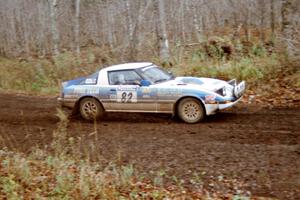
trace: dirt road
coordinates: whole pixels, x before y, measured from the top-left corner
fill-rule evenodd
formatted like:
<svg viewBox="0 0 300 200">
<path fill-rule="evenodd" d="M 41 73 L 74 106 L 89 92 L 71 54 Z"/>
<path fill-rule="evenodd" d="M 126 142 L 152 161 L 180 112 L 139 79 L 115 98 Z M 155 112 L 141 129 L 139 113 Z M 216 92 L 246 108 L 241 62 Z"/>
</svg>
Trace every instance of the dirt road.
<svg viewBox="0 0 300 200">
<path fill-rule="evenodd" d="M 151 176 L 157 176 L 154 172 L 163 170 L 167 174 L 185 180 L 183 184 L 188 186 L 196 176 L 208 190 L 229 191 L 239 192 L 239 190 L 248 191 L 255 195 L 271 197 L 276 197 L 280 199 L 300 199 L 300 108 L 275 108 L 269 109 L 240 104 L 236 107 L 209 117 L 202 123 L 190 125 L 171 119 L 170 116 L 149 114 L 109 114 L 106 119 L 94 125 L 83 121 L 79 118 L 71 119 L 68 125 L 68 131 L 69 137 L 73 137 L 78 142 L 78 150 L 82 152 L 92 152 L 91 157 L 106 163 L 112 160 L 126 164 L 131 163 L 142 173 Z M 11 94 L 0 94 L 0 148 L 7 146 L 8 148 L 24 152 L 29 152 L 33 146 L 46 146 L 51 143 L 53 131 L 56 129 L 58 120 L 56 116 L 56 101 L 54 97 L 41 97 Z"/>
</svg>

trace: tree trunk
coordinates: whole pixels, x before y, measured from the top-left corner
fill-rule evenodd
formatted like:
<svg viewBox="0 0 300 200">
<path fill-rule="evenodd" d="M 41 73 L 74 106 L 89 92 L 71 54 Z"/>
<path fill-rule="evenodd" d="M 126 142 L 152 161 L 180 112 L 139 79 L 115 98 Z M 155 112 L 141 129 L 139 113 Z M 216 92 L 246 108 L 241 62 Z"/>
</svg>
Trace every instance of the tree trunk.
<svg viewBox="0 0 300 200">
<path fill-rule="evenodd" d="M 109 4 L 111 4 L 107 1 L 105 4 L 105 13 L 106 17 L 105 24 L 105 28 L 103 30 L 105 31 L 103 35 L 106 35 L 107 37 L 108 42 L 111 54 L 114 50 L 114 41 L 112 25 L 113 25 L 113 20 L 112 11 Z"/>
<path fill-rule="evenodd" d="M 82 1 L 78 0 L 75 0 L 75 24 L 74 28 L 75 40 L 76 52 L 79 56 L 80 52 L 80 2 Z"/>
<path fill-rule="evenodd" d="M 57 18 L 58 4 L 58 0 L 48 0 L 49 6 L 50 15 L 51 21 L 51 28 L 52 38 L 53 48 L 52 46 L 53 55 L 58 55 L 59 53 L 59 36 L 58 27 Z"/>
<path fill-rule="evenodd" d="M 185 0 L 180 0 L 180 23 L 181 31 L 182 43 L 185 43 L 186 39 L 185 28 Z"/>
<path fill-rule="evenodd" d="M 272 40 L 274 39 L 275 35 L 275 16 L 274 5 L 274 1 L 276 0 L 271 0 L 270 5 L 270 14 L 271 20 L 270 18 L 271 23 L 270 21 L 271 27 L 271 34 Z"/>
<path fill-rule="evenodd" d="M 236 6 L 233 1 L 234 0 L 228 0 L 229 4 L 231 8 L 233 17 L 234 23 L 235 28 L 238 28 L 240 25 L 238 18 L 238 15 Z"/>
<path fill-rule="evenodd" d="M 282 11 L 281 9 L 282 17 L 282 30 L 283 40 L 284 46 L 286 50 L 288 56 L 292 56 L 294 51 L 293 50 L 293 46 L 292 42 L 293 36 L 293 26 L 292 22 L 293 18 L 293 7 L 292 0 L 282 0 Z"/>
<path fill-rule="evenodd" d="M 265 40 L 264 26 L 265 20 L 265 9 L 266 11 L 265 1 L 259 1 L 260 17 L 260 32 L 259 30 L 260 40 L 263 44 Z"/>
<path fill-rule="evenodd" d="M 134 36 L 134 32 L 133 21 L 130 8 L 129 0 L 125 0 L 126 13 L 127 25 L 128 33 L 129 51 L 129 60 L 131 61 L 135 61 L 136 59 L 136 54 L 137 54 L 135 42 Z"/>
<path fill-rule="evenodd" d="M 197 8 L 196 5 L 192 5 L 193 19 L 193 23 L 195 31 L 196 37 L 198 42 L 202 42 L 203 40 L 203 34 L 202 25 L 203 17 L 201 16 L 199 17 L 197 12 Z"/>
<path fill-rule="evenodd" d="M 249 25 L 250 11 L 248 7 L 246 10 L 246 15 L 244 17 L 244 24 L 243 24 L 245 36 L 246 37 L 246 41 L 250 41 L 250 34 Z"/>
<path fill-rule="evenodd" d="M 158 9 L 159 17 L 159 23 L 157 23 L 158 27 L 158 35 L 157 35 L 159 42 L 159 46 L 160 58 L 163 63 L 163 64 L 167 65 L 171 64 L 169 62 L 170 55 L 169 57 L 169 45 L 166 28 L 165 13 L 164 4 L 164 0 L 156 0 L 156 4 L 158 4 L 156 9 Z"/>
</svg>

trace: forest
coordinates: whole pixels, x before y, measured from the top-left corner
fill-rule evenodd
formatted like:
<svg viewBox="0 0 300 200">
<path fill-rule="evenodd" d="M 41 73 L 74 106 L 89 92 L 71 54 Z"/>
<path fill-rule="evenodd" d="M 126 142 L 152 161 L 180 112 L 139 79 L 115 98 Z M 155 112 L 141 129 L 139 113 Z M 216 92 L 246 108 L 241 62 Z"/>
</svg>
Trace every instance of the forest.
<svg viewBox="0 0 300 200">
<path fill-rule="evenodd" d="M 63 52 L 70 51 L 78 53 L 83 49 L 90 47 L 97 47 L 104 51 L 108 51 L 118 58 L 119 62 L 143 59 L 149 55 L 157 55 L 166 50 L 166 57 L 170 57 L 170 51 L 177 47 L 186 47 L 207 41 L 214 37 L 220 37 L 228 42 L 249 42 L 253 44 L 257 44 L 273 46 L 275 42 L 284 42 L 291 53 L 296 53 L 299 48 L 299 19 L 300 2 L 295 0 L 248 0 L 244 1 L 238 0 L 168 0 L 160 1 L 156 0 L 150 1 L 128 0 L 63 0 L 12 0 L 8 1 L 0 0 L 1 29 L 0 36 L 1 42 L 0 55 L 9 57 L 26 56 L 40 57 L 50 55 L 56 55 Z"/>
</svg>

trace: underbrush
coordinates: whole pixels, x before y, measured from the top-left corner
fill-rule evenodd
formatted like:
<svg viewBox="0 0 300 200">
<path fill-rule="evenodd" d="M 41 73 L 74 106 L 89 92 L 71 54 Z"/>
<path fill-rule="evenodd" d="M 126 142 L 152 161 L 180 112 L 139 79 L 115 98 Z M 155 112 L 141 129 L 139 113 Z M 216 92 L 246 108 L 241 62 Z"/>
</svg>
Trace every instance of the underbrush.
<svg viewBox="0 0 300 200">
<path fill-rule="evenodd" d="M 54 94 L 59 92 L 60 87 L 62 81 L 73 79 L 80 76 L 85 76 L 95 71 L 100 68 L 101 60 L 97 59 L 96 55 L 101 54 L 96 50 L 93 51 L 89 50 L 85 52 L 79 57 L 70 52 L 66 52 L 54 57 L 32 58 L 17 58 L 13 59 L 5 58 L 0 58 L 0 88 L 5 89 L 16 90 L 34 93 L 50 94 Z"/>
<path fill-rule="evenodd" d="M 263 80 L 267 79 L 271 79 L 277 76 L 276 72 L 282 68 L 281 63 L 276 54 L 268 56 L 260 57 L 261 56 L 253 57 L 245 57 L 238 59 L 229 60 L 229 61 L 224 60 L 218 61 L 214 60 L 210 60 L 204 61 L 195 59 L 191 61 L 180 66 L 174 68 L 175 73 L 180 74 L 187 76 L 212 77 L 226 80 L 230 79 L 245 80 L 248 85 L 253 88 L 258 86 Z"/>
<path fill-rule="evenodd" d="M 31 58 L 17 58 L 13 59 L 5 58 L 0 58 L 0 89 L 23 91 L 31 93 L 46 94 L 58 94 L 62 81 L 74 79 L 74 78 L 88 75 L 105 66 L 118 63 L 118 61 L 110 56 L 109 52 L 98 48 L 91 48 L 82 50 L 80 57 L 70 52 L 65 52 L 55 57 Z M 180 49 L 174 46 L 171 61 L 172 67 L 169 69 L 177 75 L 197 76 L 212 77 L 224 79 L 230 79 L 234 78 L 240 80 L 245 80 L 250 87 L 257 87 L 263 79 L 269 79 L 275 77 L 277 71 L 283 67 L 280 56 L 276 53 L 270 53 L 263 47 L 253 45 L 247 49 L 247 53 L 242 53 L 245 51 L 240 44 L 235 44 L 235 53 L 231 52 L 230 56 L 220 48 L 224 46 L 218 46 L 214 45 L 205 46 L 200 48 L 186 49 Z M 158 57 L 152 56 L 146 60 L 160 65 Z"/>
<path fill-rule="evenodd" d="M 188 189 L 183 185 L 183 181 L 173 176 L 168 178 L 174 181 L 167 184 L 165 181 L 168 176 L 163 170 L 157 172 L 153 172 L 154 177 L 139 173 L 132 164 L 128 164 L 124 165 L 116 161 L 112 161 L 106 164 L 99 159 L 92 159 L 91 154 L 100 154 L 96 149 L 88 151 L 80 149 L 80 138 L 76 139 L 68 136 L 67 125 L 68 127 L 68 120 L 65 114 L 59 109 L 57 115 L 60 119 L 57 128 L 53 134 L 53 143 L 47 148 L 41 148 L 35 147 L 31 149 L 31 153 L 26 154 L 10 151 L 6 148 L 0 150 L 0 199 L 110 199 L 193 199 L 211 199 L 246 200 L 250 199 L 251 193 L 242 191 L 236 182 L 230 186 L 230 181 L 220 176 L 217 180 L 222 181 L 235 190 L 227 193 L 220 191 L 209 191 L 204 188 L 204 183 L 200 174 L 195 173 L 193 177 L 190 177 L 190 185 L 192 185 L 193 190 Z M 92 134 L 97 138 L 97 127 Z"/>
</svg>

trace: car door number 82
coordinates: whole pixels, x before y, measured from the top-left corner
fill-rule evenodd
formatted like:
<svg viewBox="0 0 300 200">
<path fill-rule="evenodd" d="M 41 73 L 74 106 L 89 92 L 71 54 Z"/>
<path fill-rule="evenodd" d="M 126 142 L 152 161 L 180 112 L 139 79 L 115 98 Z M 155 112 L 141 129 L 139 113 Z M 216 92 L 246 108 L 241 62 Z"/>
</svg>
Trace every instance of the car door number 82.
<svg viewBox="0 0 300 200">
<path fill-rule="evenodd" d="M 128 103 L 137 102 L 137 92 L 135 91 L 118 91 L 117 94 L 117 101 L 123 103 Z"/>
</svg>

